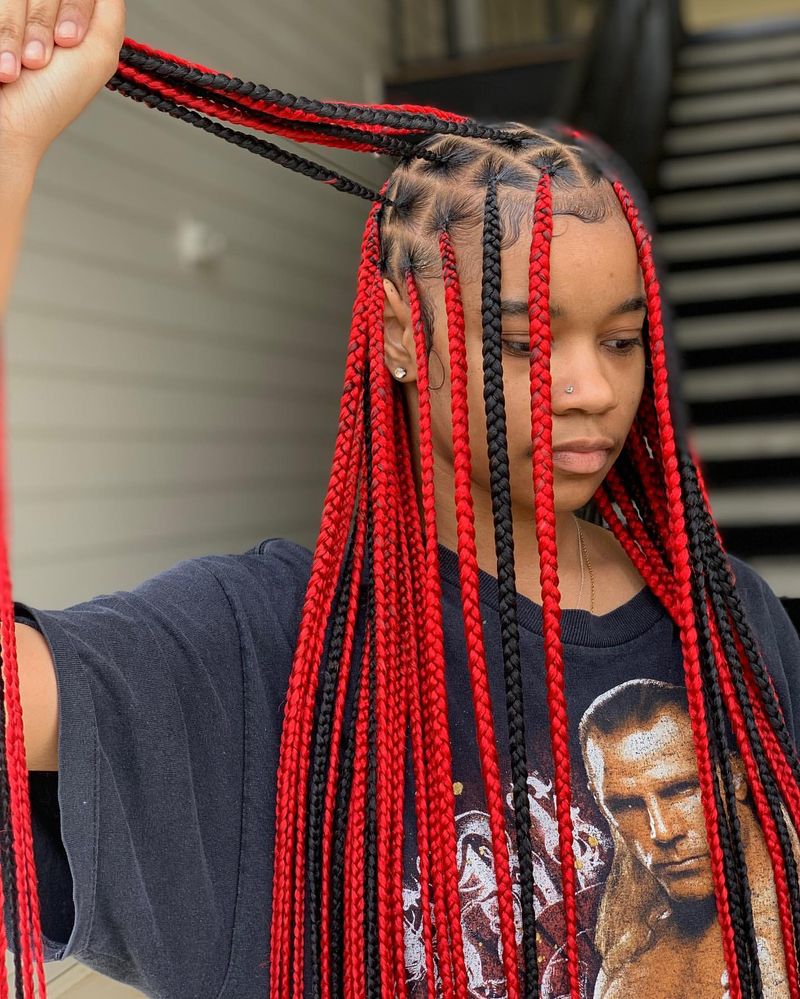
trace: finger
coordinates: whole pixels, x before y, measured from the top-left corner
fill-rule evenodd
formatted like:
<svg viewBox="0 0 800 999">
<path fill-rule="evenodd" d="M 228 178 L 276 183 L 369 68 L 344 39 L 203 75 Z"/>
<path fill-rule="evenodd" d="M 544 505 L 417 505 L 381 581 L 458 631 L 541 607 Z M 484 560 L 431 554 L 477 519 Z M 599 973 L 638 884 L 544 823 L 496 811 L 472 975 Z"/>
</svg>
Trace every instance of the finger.
<svg viewBox="0 0 800 999">
<path fill-rule="evenodd" d="M 19 75 L 21 67 L 21 51 L 27 5 L 27 0 L 0 0 L 0 83 L 14 82 Z"/>
<path fill-rule="evenodd" d="M 94 7 L 89 32 L 94 40 L 100 44 L 109 55 L 111 68 L 109 76 L 116 72 L 119 58 L 119 53 L 125 39 L 126 5 L 125 0 L 94 0 Z"/>
<path fill-rule="evenodd" d="M 60 0 L 31 0 L 27 15 L 22 50 L 22 65 L 29 68 L 41 68 L 49 62 L 53 48 L 53 37 L 55 20 Z"/>
<path fill-rule="evenodd" d="M 56 20 L 55 41 L 59 46 L 71 47 L 80 43 L 84 38 L 90 22 L 94 6 L 94 0 L 61 0 L 60 6 Z"/>
</svg>

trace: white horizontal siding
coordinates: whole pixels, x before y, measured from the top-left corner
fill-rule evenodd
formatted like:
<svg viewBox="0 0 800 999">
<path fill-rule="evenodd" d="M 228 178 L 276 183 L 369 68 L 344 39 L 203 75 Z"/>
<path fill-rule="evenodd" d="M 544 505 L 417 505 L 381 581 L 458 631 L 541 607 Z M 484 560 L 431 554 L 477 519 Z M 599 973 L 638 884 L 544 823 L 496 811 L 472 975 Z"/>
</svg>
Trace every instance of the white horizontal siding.
<svg viewBox="0 0 800 999">
<path fill-rule="evenodd" d="M 361 235 L 369 204 L 293 173 L 144 106 L 104 90 L 55 143 L 39 170 L 6 328 L 9 394 L 12 572 L 16 599 L 53 608 L 137 583 L 184 558 L 207 553 L 244 551 L 266 536 L 289 536 L 309 545 L 314 542 L 333 446 Z M 221 6 L 216 0 L 141 0 L 129 5 L 128 36 L 232 75 L 314 98 L 377 101 L 390 47 L 386 5 L 365 0 L 269 0 L 233 0 Z M 121 999 L 134 994 L 69 961 L 48 966 L 51 994 L 76 999 Z M 227 248 L 218 268 L 188 270 L 177 259 L 177 231 L 184 220 L 199 220 L 224 237 Z M 307 146 L 299 151 L 375 188 L 385 178 L 386 166 L 370 157 Z"/>
</svg>

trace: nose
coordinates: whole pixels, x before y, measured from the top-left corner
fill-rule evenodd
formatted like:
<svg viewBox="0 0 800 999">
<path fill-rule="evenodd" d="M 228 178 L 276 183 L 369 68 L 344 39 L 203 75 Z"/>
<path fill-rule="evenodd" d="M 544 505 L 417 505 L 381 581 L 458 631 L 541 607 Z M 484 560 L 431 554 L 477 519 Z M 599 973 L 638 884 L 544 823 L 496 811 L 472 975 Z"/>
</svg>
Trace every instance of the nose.
<svg viewBox="0 0 800 999">
<path fill-rule="evenodd" d="M 616 390 L 594 345 L 590 348 L 585 345 L 561 356 L 554 350 L 551 355 L 551 403 L 553 412 L 560 414 L 574 409 L 599 414 L 612 410 L 617 402 Z M 572 386 L 572 392 L 566 392 L 567 386 Z"/>
<path fill-rule="evenodd" d="M 647 810 L 649 822 L 649 829 L 651 841 L 661 843 L 668 842 L 674 839 L 676 834 L 674 829 L 670 824 L 660 803 L 657 798 L 653 798 L 647 801 Z"/>
</svg>

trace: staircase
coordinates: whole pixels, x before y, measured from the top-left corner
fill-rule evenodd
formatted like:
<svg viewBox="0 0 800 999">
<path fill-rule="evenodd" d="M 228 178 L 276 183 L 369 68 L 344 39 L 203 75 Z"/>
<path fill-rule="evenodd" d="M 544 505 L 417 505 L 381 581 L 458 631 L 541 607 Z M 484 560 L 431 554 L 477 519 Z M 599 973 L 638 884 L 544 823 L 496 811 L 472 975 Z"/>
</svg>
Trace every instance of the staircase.
<svg viewBox="0 0 800 999">
<path fill-rule="evenodd" d="M 750 563 L 770 584 L 797 622 L 800 609 L 800 20 L 765 27 L 691 36 L 680 50 L 653 207 L 684 366 L 684 393 L 690 409 L 694 443 L 706 475 L 712 506 L 727 549 Z"/>
</svg>

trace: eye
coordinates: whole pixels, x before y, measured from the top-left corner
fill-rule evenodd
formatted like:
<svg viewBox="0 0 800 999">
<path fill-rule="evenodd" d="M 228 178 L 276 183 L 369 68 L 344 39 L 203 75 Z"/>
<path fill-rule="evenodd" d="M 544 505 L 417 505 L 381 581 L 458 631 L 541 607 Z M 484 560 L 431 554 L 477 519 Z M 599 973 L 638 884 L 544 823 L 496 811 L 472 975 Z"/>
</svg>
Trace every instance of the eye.
<svg viewBox="0 0 800 999">
<path fill-rule="evenodd" d="M 626 355 L 631 353 L 638 347 L 644 347 L 642 337 L 633 338 L 616 338 L 612 340 L 604 341 L 604 344 L 613 355 Z M 503 337 L 502 342 L 503 350 L 511 356 L 520 357 L 530 357 L 529 339 L 511 339 Z"/>
<path fill-rule="evenodd" d="M 632 353 L 635 348 L 644 346 L 643 341 L 641 337 L 633 338 L 619 338 L 603 342 L 608 346 L 612 354 L 625 355 Z"/>
<path fill-rule="evenodd" d="M 523 339 L 513 339 L 502 338 L 502 344 L 503 350 L 511 356 L 522 357 L 526 357 L 530 356 L 529 338 Z"/>
</svg>

